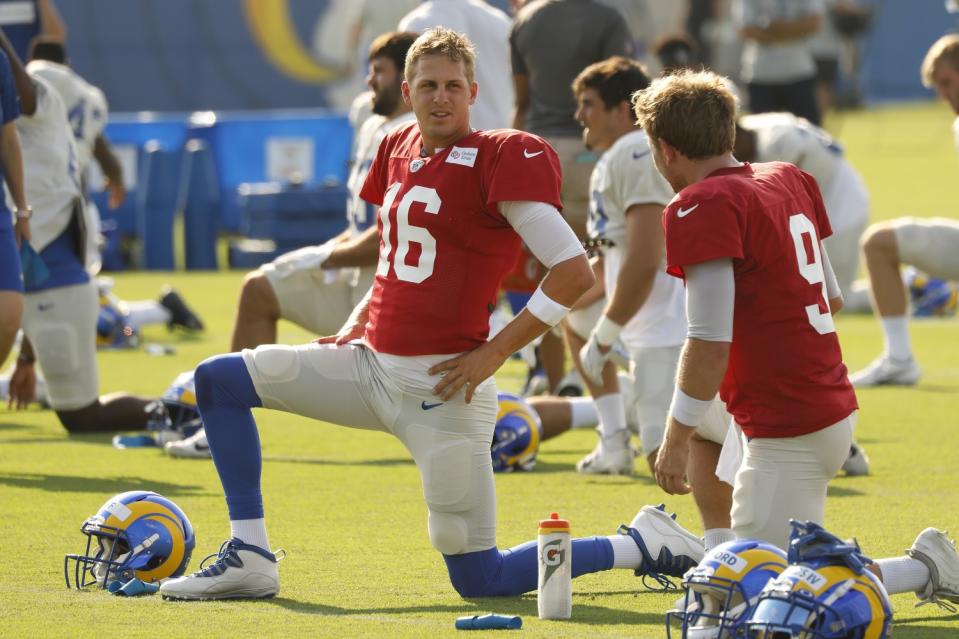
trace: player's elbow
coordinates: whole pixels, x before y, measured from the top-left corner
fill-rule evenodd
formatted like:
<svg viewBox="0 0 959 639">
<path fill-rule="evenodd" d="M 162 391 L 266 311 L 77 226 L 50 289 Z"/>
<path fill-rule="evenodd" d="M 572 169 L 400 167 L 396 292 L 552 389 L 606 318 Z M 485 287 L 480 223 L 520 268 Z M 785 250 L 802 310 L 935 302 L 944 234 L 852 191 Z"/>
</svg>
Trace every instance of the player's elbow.
<svg viewBox="0 0 959 639">
<path fill-rule="evenodd" d="M 592 288 L 596 281 L 596 277 L 585 256 L 583 255 L 566 261 L 554 268 L 558 281 L 563 284 L 564 302 L 568 301 L 567 305 L 572 306 L 588 291 Z"/>
<path fill-rule="evenodd" d="M 840 295 L 829 299 L 829 306 L 831 314 L 835 315 L 841 311 L 844 305 L 843 301 L 843 297 Z"/>
</svg>

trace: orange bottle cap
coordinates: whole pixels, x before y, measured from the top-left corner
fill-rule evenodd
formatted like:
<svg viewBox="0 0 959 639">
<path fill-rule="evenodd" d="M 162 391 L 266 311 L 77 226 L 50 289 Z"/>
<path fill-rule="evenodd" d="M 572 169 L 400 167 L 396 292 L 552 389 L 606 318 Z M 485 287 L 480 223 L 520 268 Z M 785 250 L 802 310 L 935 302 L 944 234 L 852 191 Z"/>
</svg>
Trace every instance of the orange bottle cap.
<svg viewBox="0 0 959 639">
<path fill-rule="evenodd" d="M 548 519 L 541 520 L 538 526 L 542 529 L 569 529 L 569 521 L 562 519 L 560 519 L 558 513 L 553 512 Z"/>
</svg>

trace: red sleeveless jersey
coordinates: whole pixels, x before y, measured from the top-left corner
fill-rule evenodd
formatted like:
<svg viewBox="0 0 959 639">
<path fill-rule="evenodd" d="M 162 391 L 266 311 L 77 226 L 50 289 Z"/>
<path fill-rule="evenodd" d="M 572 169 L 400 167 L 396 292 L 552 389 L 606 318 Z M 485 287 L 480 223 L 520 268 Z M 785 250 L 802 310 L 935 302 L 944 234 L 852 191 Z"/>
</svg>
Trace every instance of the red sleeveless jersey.
<svg viewBox="0 0 959 639">
<path fill-rule="evenodd" d="M 515 264 L 521 240 L 499 211 L 499 201 L 541 201 L 560 208 L 561 169 L 555 151 L 539 137 L 514 130 L 477 131 L 465 136 L 450 147 L 425 158 L 421 157 L 422 140 L 416 123 L 390 133 L 381 144 L 360 194 L 363 200 L 381 207 L 377 222 L 380 236 L 380 253 L 364 339 L 378 352 L 407 356 L 458 353 L 474 349 L 487 340 L 489 321 L 503 277 Z"/>
<path fill-rule="evenodd" d="M 719 394 L 748 437 L 792 437 L 816 431 L 842 420 L 857 408 L 856 396 L 849 381 L 826 297 L 820 242 L 832 232 L 815 178 L 790 164 L 776 162 L 721 169 L 681 191 L 664 211 L 668 273 L 682 277 L 684 266 L 721 258 L 732 258 L 735 280 L 734 324 L 729 364 Z"/>
</svg>

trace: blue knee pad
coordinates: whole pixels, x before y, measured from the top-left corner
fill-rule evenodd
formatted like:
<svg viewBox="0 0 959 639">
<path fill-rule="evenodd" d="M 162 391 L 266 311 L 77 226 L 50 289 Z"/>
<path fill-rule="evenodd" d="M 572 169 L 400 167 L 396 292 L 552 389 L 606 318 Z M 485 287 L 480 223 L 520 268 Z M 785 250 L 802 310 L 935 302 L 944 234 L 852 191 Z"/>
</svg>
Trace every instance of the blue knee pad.
<svg viewBox="0 0 959 639">
<path fill-rule="evenodd" d="M 502 596 L 515 596 L 536 590 L 538 578 L 537 543 L 532 541 L 501 552 L 496 548 L 457 555 L 444 555 L 451 582 L 455 590 L 464 598 Z M 572 577 L 613 568 L 613 555 L 612 544 L 604 537 L 593 537 L 572 540 Z"/>
<path fill-rule="evenodd" d="M 194 376 L 198 406 L 216 468 L 223 486 L 231 520 L 263 518 L 263 509 L 260 482 L 262 463 L 257 429 L 250 408 L 263 406 L 241 355 L 233 353 L 207 359 L 196 368 Z"/>
</svg>

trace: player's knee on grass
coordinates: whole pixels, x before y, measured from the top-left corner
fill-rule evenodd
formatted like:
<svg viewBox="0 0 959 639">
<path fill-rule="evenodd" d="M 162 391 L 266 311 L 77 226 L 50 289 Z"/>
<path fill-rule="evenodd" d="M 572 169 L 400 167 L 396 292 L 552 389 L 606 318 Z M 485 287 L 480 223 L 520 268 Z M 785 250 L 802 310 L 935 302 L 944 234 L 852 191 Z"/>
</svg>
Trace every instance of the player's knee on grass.
<svg viewBox="0 0 959 639">
<path fill-rule="evenodd" d="M 56 414 L 61 423 L 68 432 L 72 434 L 77 434 L 118 430 L 115 425 L 111 425 L 103 424 L 100 418 L 100 406 L 99 398 L 91 404 L 82 408 L 73 410 L 57 410 Z"/>
<path fill-rule="evenodd" d="M 455 555 L 461 553 L 468 547 L 468 528 L 466 522 L 462 516 L 456 513 L 437 512 L 431 505 L 428 517 L 428 527 L 431 544 L 440 552 L 445 555 Z"/>
<path fill-rule="evenodd" d="M 469 549 L 469 527 L 462 514 L 470 509 L 470 470 L 472 463 L 472 444 L 466 439 L 456 439 L 435 447 L 430 453 L 426 464 L 421 469 L 425 499 L 429 509 L 428 529 L 431 543 L 440 553 L 453 555 L 465 552 Z"/>
</svg>

